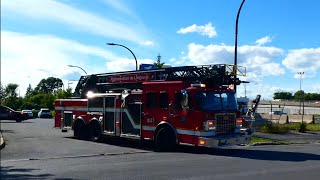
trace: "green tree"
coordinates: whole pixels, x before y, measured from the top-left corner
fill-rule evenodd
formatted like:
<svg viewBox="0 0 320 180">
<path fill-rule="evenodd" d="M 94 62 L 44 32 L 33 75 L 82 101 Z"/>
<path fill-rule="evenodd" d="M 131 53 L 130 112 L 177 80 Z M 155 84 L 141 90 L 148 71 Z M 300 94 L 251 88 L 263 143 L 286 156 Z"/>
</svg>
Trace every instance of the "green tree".
<svg viewBox="0 0 320 180">
<path fill-rule="evenodd" d="M 298 101 L 303 100 L 305 93 L 303 90 L 301 90 L 297 91 L 294 95 L 294 100 Z"/>
<path fill-rule="evenodd" d="M 1 82 L 0 83 L 0 99 L 1 101 L 3 97 L 4 99 L 5 95 L 5 92 Z"/>
<path fill-rule="evenodd" d="M 4 95 L 2 99 L 1 104 L 12 108 L 15 109 L 19 109 L 20 107 L 23 103 L 23 98 L 19 97 L 18 96 L 17 90 L 19 85 L 18 84 L 10 83 L 4 89 Z"/>
<path fill-rule="evenodd" d="M 31 97 L 30 96 L 29 102 L 33 102 L 34 103 L 34 107 L 47 108 L 52 109 L 50 110 L 54 109 L 53 103 L 55 99 L 54 95 L 50 93 L 40 93 L 35 95 Z"/>
<path fill-rule="evenodd" d="M 24 102 L 21 106 L 20 108 L 21 110 L 25 109 L 29 109 L 30 110 L 35 108 L 36 107 L 34 103 L 33 102 L 25 101 Z"/>
<path fill-rule="evenodd" d="M 20 85 L 17 84 L 11 83 L 6 86 L 4 91 L 5 91 L 6 98 L 7 97 L 16 97 L 18 96 L 17 91 L 18 86 Z"/>
<path fill-rule="evenodd" d="M 34 93 L 34 91 L 32 87 L 31 88 L 31 84 L 30 83 L 26 91 L 25 97 L 27 98 L 33 95 Z"/>
<path fill-rule="evenodd" d="M 156 68 L 160 69 L 164 67 L 164 62 L 161 62 L 161 58 L 160 53 L 157 57 L 157 61 L 153 64 L 157 67 Z"/>
<path fill-rule="evenodd" d="M 306 95 L 305 93 L 305 98 L 303 98 L 307 101 L 313 101 L 320 100 L 320 94 L 314 93 L 307 93 Z"/>
<path fill-rule="evenodd" d="M 71 93 L 72 89 L 70 88 L 66 89 L 68 90 L 60 90 L 62 89 L 57 90 L 54 94 L 55 99 L 66 99 L 71 97 L 72 95 L 72 91 Z"/>
<path fill-rule="evenodd" d="M 46 93 L 50 93 L 52 94 L 59 89 L 61 89 L 63 87 L 63 83 L 61 79 L 53 77 L 50 77 L 46 79 L 42 79 L 39 83 L 35 89 L 35 91 L 40 92 Z"/>
<path fill-rule="evenodd" d="M 275 94 L 274 92 L 273 99 L 279 99 L 288 100 L 292 100 L 293 98 L 293 97 L 292 93 L 288 92 L 276 92 Z"/>
</svg>

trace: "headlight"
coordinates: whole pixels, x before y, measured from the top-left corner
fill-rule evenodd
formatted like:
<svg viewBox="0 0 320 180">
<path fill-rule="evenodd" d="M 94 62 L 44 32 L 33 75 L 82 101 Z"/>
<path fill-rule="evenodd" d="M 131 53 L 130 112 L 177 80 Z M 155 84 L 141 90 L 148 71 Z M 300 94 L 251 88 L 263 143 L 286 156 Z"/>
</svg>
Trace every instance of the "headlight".
<svg viewBox="0 0 320 180">
<path fill-rule="evenodd" d="M 204 122 L 204 130 L 208 131 L 211 130 L 215 130 L 216 128 L 216 121 L 214 120 L 208 120 Z"/>
<path fill-rule="evenodd" d="M 243 119 L 241 118 L 237 118 L 236 121 L 236 126 L 238 127 L 242 127 Z"/>
</svg>

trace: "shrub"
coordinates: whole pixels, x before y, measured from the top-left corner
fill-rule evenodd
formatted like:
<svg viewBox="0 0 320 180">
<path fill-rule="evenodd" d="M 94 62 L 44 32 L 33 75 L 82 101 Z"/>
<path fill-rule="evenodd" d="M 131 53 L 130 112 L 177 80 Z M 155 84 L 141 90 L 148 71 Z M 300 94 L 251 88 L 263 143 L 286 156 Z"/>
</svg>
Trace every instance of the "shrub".
<svg viewBox="0 0 320 180">
<path fill-rule="evenodd" d="M 306 122 L 302 122 L 300 125 L 298 131 L 300 132 L 304 132 L 302 133 L 306 132 L 307 128 L 307 123 Z"/>
<path fill-rule="evenodd" d="M 35 118 L 39 117 L 38 116 L 38 112 L 41 110 L 32 110 L 33 116 Z"/>
<path fill-rule="evenodd" d="M 51 112 L 51 117 L 53 117 L 54 119 L 55 115 L 55 111 L 53 110 L 49 111 Z"/>
<path fill-rule="evenodd" d="M 261 129 L 262 132 L 267 133 L 277 134 L 286 133 L 289 131 L 289 128 L 287 127 L 276 125 L 271 124 L 273 123 L 266 123 Z"/>
</svg>

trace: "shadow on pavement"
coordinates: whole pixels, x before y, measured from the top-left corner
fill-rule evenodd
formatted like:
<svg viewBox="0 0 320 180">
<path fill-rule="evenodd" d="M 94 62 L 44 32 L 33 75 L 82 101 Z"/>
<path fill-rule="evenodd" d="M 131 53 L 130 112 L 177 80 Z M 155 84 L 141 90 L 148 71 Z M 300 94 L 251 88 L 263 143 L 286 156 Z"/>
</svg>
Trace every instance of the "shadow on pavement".
<svg viewBox="0 0 320 180">
<path fill-rule="evenodd" d="M 279 161 L 283 161 L 298 162 L 312 160 L 320 160 L 320 155 L 308 153 L 293 152 L 277 151 L 262 150 L 246 149 L 210 149 L 206 148 L 186 147 L 182 147 L 177 151 L 185 153 L 200 154 L 205 154 L 219 156 L 235 157 L 249 159 L 262 160 Z"/>
<path fill-rule="evenodd" d="M 100 141 L 95 143 L 100 143 L 102 144 L 118 146 L 123 147 L 134 148 L 144 150 L 151 150 L 151 152 L 154 148 L 153 143 L 148 141 L 145 141 L 141 142 L 136 140 L 120 138 L 118 137 L 107 137 L 109 138 L 104 138 Z M 91 141 L 89 140 L 80 140 L 73 137 L 66 137 L 64 138 L 71 139 L 79 141 Z"/>
<path fill-rule="evenodd" d="M 235 157 L 249 159 L 263 160 L 278 161 L 284 161 L 297 162 L 311 160 L 320 160 L 320 155 L 308 153 L 293 152 L 277 151 L 262 150 L 248 149 L 230 149 L 224 148 L 218 149 L 220 148 L 213 149 L 200 147 L 184 146 L 178 146 L 174 152 L 182 153 L 197 154 L 204 154 L 218 156 Z M 140 142 L 138 141 L 120 138 L 104 138 L 101 144 L 113 145 L 117 146 L 134 148 L 144 150 L 155 151 L 153 143 L 149 141 Z M 72 137 L 64 137 L 66 138 L 78 140 Z M 78 141 L 83 141 L 82 139 Z"/>
<path fill-rule="evenodd" d="M 54 176 L 51 174 L 45 174 L 35 175 L 29 174 L 27 173 L 32 173 L 32 172 L 40 169 L 34 169 L 24 168 L 26 169 L 19 168 L 15 168 L 12 166 L 8 166 L 6 167 L 1 167 L 1 170 L 0 175 L 2 180 L 2 178 L 5 179 L 49 179 L 47 178 Z"/>
</svg>

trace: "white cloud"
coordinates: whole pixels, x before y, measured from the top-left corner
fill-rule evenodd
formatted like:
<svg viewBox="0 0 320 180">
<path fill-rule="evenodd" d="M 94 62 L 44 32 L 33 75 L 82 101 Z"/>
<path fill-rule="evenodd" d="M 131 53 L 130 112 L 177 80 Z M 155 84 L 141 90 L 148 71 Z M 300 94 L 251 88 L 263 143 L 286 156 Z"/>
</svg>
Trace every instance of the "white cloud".
<svg viewBox="0 0 320 180">
<path fill-rule="evenodd" d="M 111 6 L 118 11 L 119 11 L 126 14 L 133 16 L 135 16 L 135 15 L 126 4 L 127 3 L 125 3 L 121 0 L 103 0 L 104 3 L 110 6 Z"/>
<path fill-rule="evenodd" d="M 141 45 L 148 46 L 154 46 L 154 43 L 151 41 L 143 41 L 145 42 L 140 42 Z"/>
<path fill-rule="evenodd" d="M 246 67 L 246 77 L 238 77 L 242 80 L 246 80 L 250 82 L 247 86 L 247 93 L 250 98 L 254 98 L 258 93 L 263 93 L 265 98 L 270 98 L 273 93 L 269 91 L 272 86 L 270 86 L 263 84 L 263 78 L 271 76 L 279 76 L 285 73 L 284 67 L 283 69 L 279 63 L 275 62 L 283 53 L 282 49 L 274 47 L 269 47 L 251 46 L 245 45 L 238 47 L 238 65 Z M 228 46 L 223 44 L 219 45 L 213 44 L 206 46 L 198 44 L 192 43 L 188 47 L 189 51 L 187 54 L 187 58 L 189 59 L 190 63 L 194 65 L 211 64 L 234 64 L 234 46 Z M 244 96 L 244 85 L 240 85 L 239 88 L 238 95 Z"/>
<path fill-rule="evenodd" d="M 130 71 L 135 70 L 135 61 L 132 59 L 123 58 L 119 58 L 115 61 L 110 61 L 106 63 L 106 66 L 109 71 L 110 72 Z M 140 64 L 153 64 L 154 60 L 150 59 L 139 59 L 138 64 L 138 69 Z"/>
<path fill-rule="evenodd" d="M 103 48 L 92 46 L 82 44 L 78 42 L 47 35 L 32 35 L 5 31 L 1 31 L 1 80 L 3 84 L 14 83 L 19 84 L 21 93 L 23 95 L 29 83 L 34 87 L 38 84 L 41 79 L 51 76 L 61 78 L 65 81 L 70 80 L 75 80 L 75 77 L 83 73 L 80 69 L 67 67 L 68 64 L 76 65 L 85 69 L 88 74 L 110 72 L 122 67 L 123 64 L 117 62 L 125 61 L 126 65 L 124 69 L 129 70 L 135 69 L 135 64 L 134 60 L 124 60 Z M 112 66 L 107 65 L 112 63 Z M 71 79 L 64 79 L 69 77 Z"/>
<path fill-rule="evenodd" d="M 273 47 L 269 47 L 251 46 L 246 45 L 238 47 L 238 65 L 246 66 L 249 77 L 255 77 L 256 76 L 261 78 L 266 76 L 275 75 L 275 76 L 284 74 L 284 69 L 280 67 L 280 64 L 276 63 L 276 59 L 282 55 L 283 50 L 278 48 Z M 225 45 L 216 45 L 212 44 L 207 46 L 192 43 L 187 47 L 189 48 L 188 57 L 191 63 L 196 65 L 203 64 L 234 64 L 234 47 Z"/>
<path fill-rule="evenodd" d="M 300 78 L 300 76 L 295 72 L 305 72 L 304 77 L 313 77 L 317 75 L 317 74 L 320 70 L 320 48 L 303 48 L 305 49 L 300 49 L 290 50 L 285 58 L 282 62 L 282 64 L 288 68 L 290 70 L 295 73 L 294 77 L 296 78 Z"/>
<path fill-rule="evenodd" d="M 320 82 L 315 82 L 315 84 L 314 82 L 310 88 L 310 92 L 319 93 L 320 91 Z"/>
<path fill-rule="evenodd" d="M 77 31 L 82 31 L 101 36 L 111 38 L 115 38 L 120 39 L 127 40 L 138 43 L 142 42 L 149 41 L 150 37 L 148 35 L 148 31 L 142 26 L 137 26 L 130 24 L 125 24 L 111 19 L 109 19 L 113 17 L 103 17 L 84 11 L 80 10 L 68 5 L 58 1 L 50 0 L 17 0 L 13 1 L 5 1 L 1 2 L 1 10 L 4 11 L 6 16 L 11 17 L 8 15 L 13 14 L 18 15 L 20 19 L 37 20 L 50 21 L 54 22 L 61 23 L 70 27 Z"/>
<path fill-rule="evenodd" d="M 267 43 L 272 42 L 272 38 L 270 36 L 266 36 L 257 40 L 256 40 L 255 44 L 256 42 L 257 46 L 261 46 Z"/>
<path fill-rule="evenodd" d="M 217 35 L 217 31 L 216 33 L 215 27 L 213 27 L 211 22 L 209 22 L 209 23 L 202 26 L 197 26 L 199 25 L 194 24 L 190 26 L 185 28 L 181 28 L 181 29 L 177 31 L 177 33 L 182 34 L 184 34 L 196 32 L 202 34 L 200 35 L 208 36 L 210 38 L 216 37 Z"/>
</svg>

